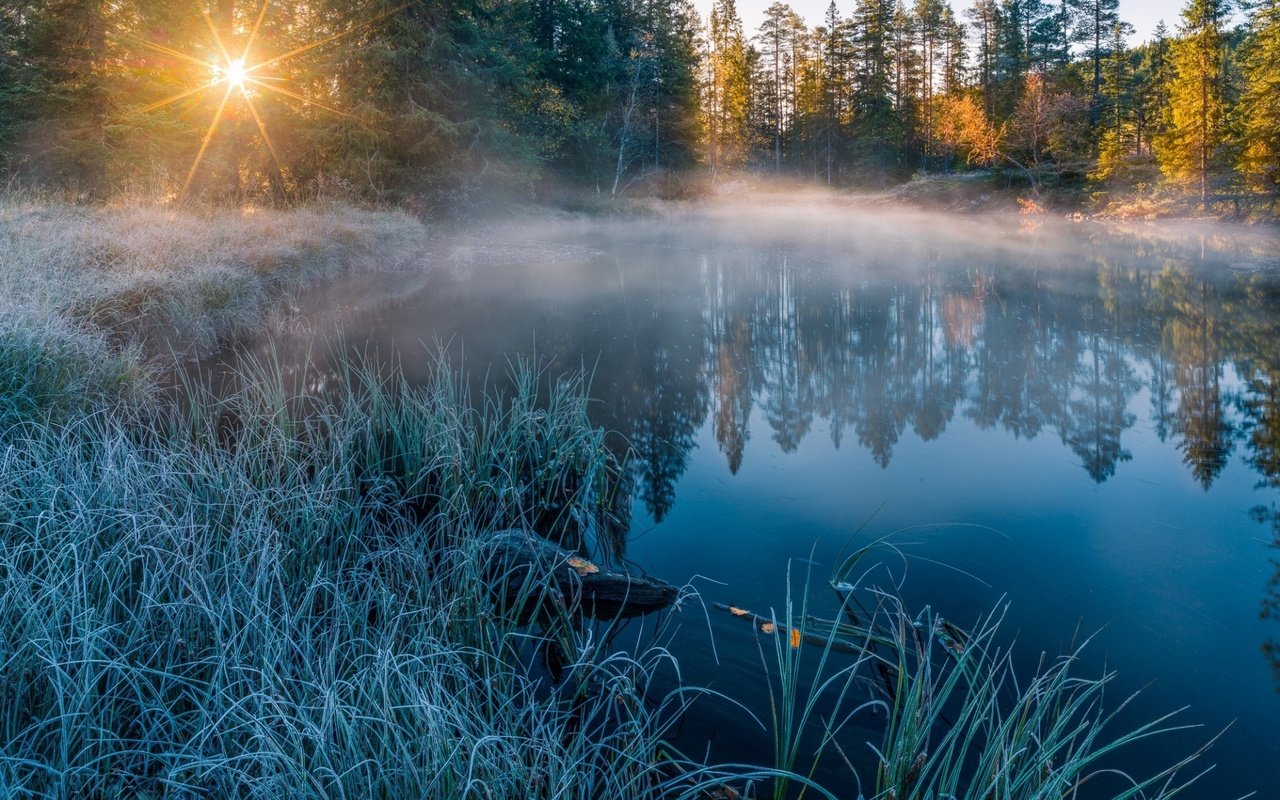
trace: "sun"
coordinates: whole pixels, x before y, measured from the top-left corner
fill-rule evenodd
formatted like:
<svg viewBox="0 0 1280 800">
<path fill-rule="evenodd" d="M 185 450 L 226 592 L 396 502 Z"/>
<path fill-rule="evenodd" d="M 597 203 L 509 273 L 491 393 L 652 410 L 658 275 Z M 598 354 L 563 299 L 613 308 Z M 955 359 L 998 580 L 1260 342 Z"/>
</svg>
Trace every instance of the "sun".
<svg viewBox="0 0 1280 800">
<path fill-rule="evenodd" d="M 266 57 L 256 52 L 257 39 L 272 0 L 262 0 L 253 26 L 236 56 L 231 53 L 208 12 L 200 9 L 212 40 L 222 57 L 208 65 L 195 56 L 155 42 L 135 37 L 125 37 L 137 44 L 189 63 L 209 67 L 211 78 L 177 94 L 135 110 L 134 114 L 145 114 L 218 88 L 222 89 L 220 100 L 178 197 L 185 196 L 215 135 L 229 103 L 237 100 L 248 110 L 274 165 L 277 177 L 281 177 L 282 169 L 275 147 L 253 97 L 260 90 L 344 117 L 355 118 L 350 114 L 286 88 L 281 78 L 264 76 L 264 72 L 272 67 L 307 52 L 340 39 L 363 27 L 403 10 L 407 5 L 397 7 L 356 24 L 345 30 L 321 38 L 283 53 Z"/>
<path fill-rule="evenodd" d="M 234 59 L 223 65 L 214 65 L 215 80 L 225 83 L 232 88 L 243 90 L 245 81 L 248 76 L 244 59 Z"/>
</svg>

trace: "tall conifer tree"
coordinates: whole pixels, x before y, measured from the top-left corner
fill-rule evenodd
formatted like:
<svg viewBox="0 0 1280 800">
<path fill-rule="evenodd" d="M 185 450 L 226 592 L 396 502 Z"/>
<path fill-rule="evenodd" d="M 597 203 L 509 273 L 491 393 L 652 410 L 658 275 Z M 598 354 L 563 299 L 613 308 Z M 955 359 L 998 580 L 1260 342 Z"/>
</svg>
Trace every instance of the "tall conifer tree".
<svg viewBox="0 0 1280 800">
<path fill-rule="evenodd" d="M 1228 11 L 1226 0 L 1190 0 L 1182 13 L 1181 37 L 1172 44 L 1170 56 L 1173 73 L 1169 90 L 1169 126 L 1157 142 L 1159 163 L 1164 174 L 1174 183 L 1197 186 L 1202 204 L 1207 205 L 1211 178 L 1224 142 L 1226 115 L 1225 88 L 1225 45 L 1224 26 Z"/>
<path fill-rule="evenodd" d="M 1280 193 L 1280 0 L 1268 0 L 1255 11 L 1250 38 L 1244 60 L 1245 91 L 1240 99 L 1241 119 L 1241 154 L 1238 168 L 1252 188 L 1273 193 Z"/>
</svg>

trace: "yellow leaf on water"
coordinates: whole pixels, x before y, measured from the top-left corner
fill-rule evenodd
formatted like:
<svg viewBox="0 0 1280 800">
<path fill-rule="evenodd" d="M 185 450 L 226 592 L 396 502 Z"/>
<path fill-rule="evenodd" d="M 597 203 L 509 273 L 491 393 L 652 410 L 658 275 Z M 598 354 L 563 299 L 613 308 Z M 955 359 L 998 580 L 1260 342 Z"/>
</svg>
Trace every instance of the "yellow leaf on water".
<svg viewBox="0 0 1280 800">
<path fill-rule="evenodd" d="M 730 606 L 728 610 L 732 614 L 736 616 L 748 616 L 751 614 L 748 610 L 736 607 Z"/>
<path fill-rule="evenodd" d="M 799 629 L 793 628 L 790 632 L 790 646 L 794 649 L 798 649 L 801 644 L 801 633 Z"/>
<path fill-rule="evenodd" d="M 566 561 L 571 567 L 577 571 L 579 575 L 585 575 L 597 573 L 600 571 L 598 566 L 584 559 L 577 557 L 571 557 Z"/>
<path fill-rule="evenodd" d="M 773 634 L 776 629 L 775 624 L 767 622 L 762 624 L 760 628 L 761 632 L 768 634 Z"/>
</svg>

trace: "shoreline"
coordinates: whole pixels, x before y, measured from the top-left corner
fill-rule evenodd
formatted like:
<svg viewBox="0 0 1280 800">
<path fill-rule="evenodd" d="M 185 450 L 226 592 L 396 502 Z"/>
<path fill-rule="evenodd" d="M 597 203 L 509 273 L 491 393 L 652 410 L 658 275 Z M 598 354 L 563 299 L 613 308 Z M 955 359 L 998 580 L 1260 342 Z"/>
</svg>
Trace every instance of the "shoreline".
<svg viewBox="0 0 1280 800">
<path fill-rule="evenodd" d="M 108 353 L 145 364 L 146 334 L 157 327 L 200 338 L 168 349 L 175 356 L 269 329 L 270 316 L 300 290 L 388 266 L 386 252 L 358 234 L 379 235 L 378 212 L 336 253 L 306 249 L 312 234 L 288 225 L 318 211 L 270 212 L 276 224 L 256 228 L 266 216 L 211 212 L 180 241 L 201 255 L 195 275 L 216 274 L 248 299 L 214 293 L 183 296 L 182 264 L 138 262 L 155 251 L 93 222 L 93 211 L 65 217 L 83 224 L 74 244 L 19 308 L 62 317 L 76 361 L 51 375 L 32 406 L 0 406 L 0 438 L 14 467 L 0 489 L 11 537 L 0 545 L 5 581 L 29 587 L 3 615 L 16 654 L 6 664 L 7 708 L 22 708 L 29 718 L 2 720 L 9 783 L 41 790 L 90 793 L 165 785 L 228 793 L 274 779 L 309 788 L 316 798 L 336 791 L 451 796 L 469 790 L 477 752 L 485 783 L 535 795 L 574 780 L 600 796 L 701 798 L 729 782 L 800 780 L 796 761 L 719 771 L 671 753 L 666 738 L 688 690 L 651 697 L 655 676 L 678 667 L 665 651 L 615 652 L 566 615 L 536 627 L 494 606 L 481 555 L 487 532 L 527 521 L 530 508 L 563 507 L 586 520 L 608 508 L 600 499 L 621 489 L 585 411 L 584 384 L 542 386 L 537 370 L 517 377 L 521 390 L 502 400 L 470 398 L 446 369 L 425 388 L 377 375 L 357 360 L 341 363 L 336 384 L 306 381 L 308 366 L 265 362 L 232 397 L 197 397 L 188 413 L 172 416 L 150 402 L 119 404 L 92 370 L 73 383 L 59 380 Z M 909 736 L 885 747 L 884 781 L 906 795 L 928 761 Z M 939 626 L 926 639 L 943 663 L 1001 675 L 984 648 L 958 645 L 954 627 Z M 1065 661 L 1012 707 L 1038 715 L 1055 705 L 1038 700 L 1102 686 L 1067 678 Z M 113 733 L 66 755 L 44 750 L 46 718 L 64 737 L 77 738 L 84 726 Z M 974 705 L 975 737 L 1000 703 L 988 684 L 965 684 L 959 700 Z M 884 628 L 911 632 L 898 646 L 904 664 L 920 645 L 908 613 L 890 607 Z M 780 668 L 803 652 L 848 645 L 832 636 L 777 648 Z M 218 247 L 194 247 L 219 226 L 245 220 L 265 240 L 217 230 Z M 107 297 L 118 318 L 80 314 L 83 296 Z M 87 278 L 111 276 L 113 267 L 129 278 L 101 296 Z M 929 672 L 901 669 L 903 684 L 928 695 Z M 40 273 L 34 257 L 5 278 L 11 287 Z M 303 238 L 297 247 L 259 249 L 281 230 Z M 7 241 L 10 248 L 37 240 L 54 217 Z M 403 221 L 412 242 L 437 244 L 419 221 Z M 213 325 L 196 324 L 209 306 L 238 309 Z M 33 361 L 61 363 L 35 332 Z M 807 690 L 795 683 L 779 690 L 802 703 Z M 959 752 L 934 758 L 949 769 L 967 756 Z M 67 402 L 87 387 L 101 389 L 86 402 Z M 121 343 L 93 325 L 112 320 Z M 132 314 L 138 307 L 156 316 L 144 325 Z M 301 263 L 299 253 L 319 253 L 320 264 Z M 783 743 L 795 755 L 802 729 Z M 539 493 L 572 486 L 569 498 Z M 107 759 L 116 765 L 109 775 L 95 769 Z"/>
</svg>

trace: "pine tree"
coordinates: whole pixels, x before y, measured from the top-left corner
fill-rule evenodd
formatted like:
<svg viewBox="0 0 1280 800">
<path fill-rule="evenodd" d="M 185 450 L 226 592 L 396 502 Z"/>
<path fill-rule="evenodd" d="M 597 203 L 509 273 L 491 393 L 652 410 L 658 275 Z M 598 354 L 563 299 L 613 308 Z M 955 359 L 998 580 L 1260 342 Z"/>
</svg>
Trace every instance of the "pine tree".
<svg viewBox="0 0 1280 800">
<path fill-rule="evenodd" d="M 761 47 L 762 65 L 759 99 L 773 147 L 774 172 L 781 172 L 784 136 L 791 121 L 789 110 L 794 103 L 795 62 L 794 55 L 798 30 L 802 24 L 793 9 L 784 3 L 775 1 L 767 9 L 757 37 Z"/>
<path fill-rule="evenodd" d="M 713 180 L 722 169 L 740 165 L 745 162 L 749 143 L 751 106 L 750 93 L 751 61 L 734 0 L 716 0 L 711 10 L 704 82 L 704 111 L 708 138 L 709 162 Z"/>
<path fill-rule="evenodd" d="M 970 26 L 974 29 L 977 43 L 976 64 L 977 85 L 982 98 L 984 110 L 989 115 L 993 114 L 995 109 L 995 91 L 997 60 L 1000 49 L 1001 12 L 996 0 L 975 0 L 974 4 L 966 11 Z"/>
<path fill-rule="evenodd" d="M 1064 0 L 1059 0 L 1056 4 L 1050 0 L 1041 4 L 1039 17 L 1035 19 L 1032 25 L 1027 44 L 1030 70 L 1042 74 L 1064 69 L 1069 63 L 1069 11 Z"/>
<path fill-rule="evenodd" d="M 1245 89 L 1238 105 L 1241 110 L 1241 152 L 1238 169 L 1252 189 L 1280 194 L 1280 0 L 1268 0 L 1256 10 L 1251 23 L 1251 33 L 1243 61 Z"/>
<path fill-rule="evenodd" d="M 1226 0 L 1190 0 L 1183 12 L 1182 36 L 1171 46 L 1170 58 L 1173 74 L 1169 89 L 1169 127 L 1157 141 L 1158 158 L 1162 172 L 1173 183 L 1185 186 L 1198 184 L 1201 204 L 1207 206 L 1211 175 L 1216 166 L 1224 140 L 1226 111 L 1224 54 L 1225 40 L 1223 28 L 1227 13 Z"/>
<path fill-rule="evenodd" d="M 1118 10 L 1119 0 L 1072 0 L 1070 40 L 1083 45 L 1091 66 L 1092 84 L 1092 101 L 1090 117 L 1092 123 L 1097 124 L 1100 118 L 1103 75 L 1103 64 L 1110 51 L 1110 35 L 1115 25 L 1119 23 Z"/>
<path fill-rule="evenodd" d="M 836 2 L 832 0 L 825 15 L 825 25 L 815 32 L 822 65 L 822 103 L 821 116 L 816 133 L 821 139 L 823 170 L 826 183 L 830 184 L 835 180 L 837 152 L 843 150 L 844 129 L 849 112 L 853 90 L 851 84 L 853 47 L 851 41 L 851 23 L 841 18 Z"/>
<path fill-rule="evenodd" d="M 956 18 L 951 6 L 945 6 L 942 30 L 944 51 L 942 70 L 942 89 L 945 94 L 957 94 L 965 88 L 968 71 L 968 48 L 965 28 Z"/>
<path fill-rule="evenodd" d="M 902 168 L 910 169 L 918 163 L 914 155 L 919 153 L 920 109 L 919 100 L 922 95 L 923 69 L 921 54 L 919 47 L 919 21 L 906 5 L 905 0 L 898 0 L 893 15 L 889 38 L 890 48 L 889 53 L 893 66 L 892 86 L 893 114 L 897 124 L 896 137 L 897 161 Z"/>
<path fill-rule="evenodd" d="M 935 138 L 934 123 L 934 100 L 937 90 L 938 67 L 946 40 L 944 6 L 942 0 L 915 0 L 914 17 L 919 38 L 920 80 L 919 106 L 922 130 L 921 145 L 921 163 L 927 164 Z"/>
</svg>

